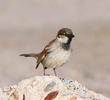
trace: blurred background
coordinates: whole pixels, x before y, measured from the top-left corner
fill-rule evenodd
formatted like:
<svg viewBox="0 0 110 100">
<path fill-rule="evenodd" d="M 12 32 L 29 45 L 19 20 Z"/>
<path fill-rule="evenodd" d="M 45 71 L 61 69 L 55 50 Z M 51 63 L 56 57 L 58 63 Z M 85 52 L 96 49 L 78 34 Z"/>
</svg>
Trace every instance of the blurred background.
<svg viewBox="0 0 110 100">
<path fill-rule="evenodd" d="M 49 41 L 53 39 L 56 35 L 58 30 L 65 27 L 71 28 L 75 33 L 75 37 L 72 42 L 72 46 L 73 50 L 71 58 L 67 64 L 62 67 L 57 69 L 57 74 L 61 77 L 65 77 L 68 79 L 76 80 L 80 82 L 88 88 L 100 93 L 104 94 L 106 96 L 110 97 L 110 0 L 43 0 L 45 1 L 37 0 L 0 0 L 0 87 L 6 87 L 4 86 L 15 84 L 21 80 L 37 75 L 42 75 L 42 66 L 41 64 L 37 70 L 35 70 L 36 60 L 32 58 L 26 58 L 18 56 L 23 53 L 27 53 L 40 52 Z M 53 75 L 52 69 L 45 71 Z"/>
</svg>

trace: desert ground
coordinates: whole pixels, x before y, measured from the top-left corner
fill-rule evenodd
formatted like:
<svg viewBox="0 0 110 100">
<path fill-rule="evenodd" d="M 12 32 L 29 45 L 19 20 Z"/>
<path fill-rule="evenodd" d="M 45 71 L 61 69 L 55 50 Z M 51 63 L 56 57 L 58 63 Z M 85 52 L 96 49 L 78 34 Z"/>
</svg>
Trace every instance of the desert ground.
<svg viewBox="0 0 110 100">
<path fill-rule="evenodd" d="M 72 49 L 72 54 L 68 63 L 61 67 L 57 69 L 57 73 L 60 77 L 64 77 L 68 79 L 76 80 L 78 81 L 88 88 L 93 90 L 106 96 L 110 97 L 110 0 L 53 0 L 55 1 L 49 0 L 42 1 L 40 0 L 0 0 L 0 87 L 3 87 L 15 84 L 21 80 L 32 77 L 36 75 L 42 75 L 42 66 L 41 64 L 37 70 L 35 70 L 36 60 L 32 58 L 26 58 L 18 56 L 23 53 L 31 53 L 35 52 L 37 53 L 41 51 L 49 41 L 55 38 L 58 30 L 65 27 L 71 28 L 75 34 L 75 38 L 73 40 L 71 45 L 73 50 Z M 50 69 L 45 72 L 53 75 L 52 69 Z"/>
</svg>

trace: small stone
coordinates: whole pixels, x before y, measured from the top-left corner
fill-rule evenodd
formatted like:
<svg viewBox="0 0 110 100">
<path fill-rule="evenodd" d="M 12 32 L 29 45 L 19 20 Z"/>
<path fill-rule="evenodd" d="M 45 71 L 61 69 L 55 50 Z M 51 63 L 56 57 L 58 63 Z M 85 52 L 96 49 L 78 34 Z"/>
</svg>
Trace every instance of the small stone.
<svg viewBox="0 0 110 100">
<path fill-rule="evenodd" d="M 25 100 L 25 94 L 23 94 L 23 100 Z"/>
<path fill-rule="evenodd" d="M 48 84 L 44 90 L 46 92 L 47 92 L 53 89 L 53 88 L 56 84 L 53 80 L 52 82 Z"/>
<path fill-rule="evenodd" d="M 50 93 L 49 93 L 45 98 L 44 100 L 52 100 L 56 98 L 58 94 L 58 91 L 54 91 Z"/>
</svg>

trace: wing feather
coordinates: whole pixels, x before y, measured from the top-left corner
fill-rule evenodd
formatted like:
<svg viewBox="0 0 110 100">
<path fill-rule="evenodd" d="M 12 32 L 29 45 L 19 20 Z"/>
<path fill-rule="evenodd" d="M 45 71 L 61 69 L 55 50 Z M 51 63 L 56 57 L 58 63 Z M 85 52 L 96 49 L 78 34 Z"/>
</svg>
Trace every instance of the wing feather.
<svg viewBox="0 0 110 100">
<path fill-rule="evenodd" d="M 57 39 L 53 39 L 55 40 L 50 41 L 48 45 L 46 45 L 46 46 L 42 52 L 41 53 L 39 57 L 38 58 L 37 63 L 38 65 L 44 60 L 48 53 L 49 54 L 50 53 L 49 48 L 55 41 Z"/>
</svg>

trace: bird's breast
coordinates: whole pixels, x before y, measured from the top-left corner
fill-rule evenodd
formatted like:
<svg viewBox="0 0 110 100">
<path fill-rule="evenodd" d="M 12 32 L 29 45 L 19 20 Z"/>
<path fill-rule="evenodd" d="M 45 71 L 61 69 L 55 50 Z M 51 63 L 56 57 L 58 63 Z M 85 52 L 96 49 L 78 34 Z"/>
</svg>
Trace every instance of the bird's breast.
<svg viewBox="0 0 110 100">
<path fill-rule="evenodd" d="M 62 48 L 57 48 L 57 49 L 49 53 L 45 58 L 42 63 L 45 67 L 49 68 L 53 67 L 54 68 L 62 66 L 63 64 L 67 62 L 70 56 L 71 52 L 71 50 L 65 50 Z"/>
</svg>

